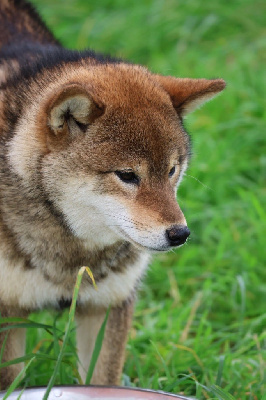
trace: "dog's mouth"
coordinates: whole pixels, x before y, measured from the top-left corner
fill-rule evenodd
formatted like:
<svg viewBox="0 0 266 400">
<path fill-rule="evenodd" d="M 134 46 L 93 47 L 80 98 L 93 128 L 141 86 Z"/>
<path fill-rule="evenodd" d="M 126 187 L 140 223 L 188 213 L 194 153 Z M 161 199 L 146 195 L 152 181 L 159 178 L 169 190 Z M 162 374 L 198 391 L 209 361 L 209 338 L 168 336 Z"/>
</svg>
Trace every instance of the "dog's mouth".
<svg viewBox="0 0 266 400">
<path fill-rule="evenodd" d="M 124 239 L 132 244 L 137 248 L 142 251 L 145 250 L 153 253 L 157 253 L 166 252 L 182 246 L 183 244 L 178 245 L 174 246 L 168 245 L 166 244 L 159 247 L 153 247 L 152 245 L 148 246 L 149 245 L 144 245 L 131 238 L 120 226 L 118 229 L 120 234 L 122 235 Z"/>
</svg>

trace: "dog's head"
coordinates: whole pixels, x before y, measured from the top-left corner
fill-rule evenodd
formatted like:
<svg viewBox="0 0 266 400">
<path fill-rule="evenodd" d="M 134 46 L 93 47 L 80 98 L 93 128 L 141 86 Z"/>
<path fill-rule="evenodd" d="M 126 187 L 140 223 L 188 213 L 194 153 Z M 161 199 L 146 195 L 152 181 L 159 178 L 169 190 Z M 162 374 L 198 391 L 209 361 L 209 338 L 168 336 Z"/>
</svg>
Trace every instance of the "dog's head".
<svg viewBox="0 0 266 400">
<path fill-rule="evenodd" d="M 89 72 L 86 68 L 71 72 L 59 83 L 55 83 L 44 93 L 37 119 L 38 133 L 45 153 L 42 158 L 41 171 L 44 188 L 51 201 L 62 214 L 75 235 L 94 244 L 108 244 L 121 239 L 129 241 L 139 247 L 158 251 L 165 250 L 184 244 L 189 234 L 185 218 L 176 200 L 176 191 L 188 164 L 189 154 L 189 138 L 183 127 L 182 118 L 189 112 L 217 94 L 226 86 L 223 80 L 187 79 L 178 79 L 151 74 L 145 68 L 124 64 L 92 66 Z"/>
</svg>

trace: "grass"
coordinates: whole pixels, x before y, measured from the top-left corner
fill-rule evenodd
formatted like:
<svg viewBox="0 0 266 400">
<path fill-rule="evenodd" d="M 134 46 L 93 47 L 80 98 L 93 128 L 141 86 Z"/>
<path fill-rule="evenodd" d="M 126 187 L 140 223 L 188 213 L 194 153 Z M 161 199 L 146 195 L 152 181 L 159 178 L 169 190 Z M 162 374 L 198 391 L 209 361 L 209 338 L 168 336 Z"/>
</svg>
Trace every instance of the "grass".
<svg viewBox="0 0 266 400">
<path fill-rule="evenodd" d="M 193 138 L 193 156 L 189 170 L 179 190 L 179 201 L 188 221 L 192 234 L 188 245 L 179 250 L 155 258 L 139 292 L 134 321 L 127 348 L 127 358 L 124 370 L 124 384 L 163 390 L 195 396 L 199 399 L 214 399 L 261 400 L 265 392 L 266 324 L 265 244 L 266 200 L 265 182 L 266 160 L 265 125 L 265 2 L 258 0 L 234 0 L 230 2 L 194 0 L 179 2 L 172 0 L 148 0 L 138 1 L 106 0 L 101 2 L 80 0 L 33 0 L 36 6 L 55 33 L 70 48 L 89 47 L 146 65 L 154 72 L 184 77 L 223 77 L 229 86 L 220 97 L 187 118 L 187 127 Z M 61 317 L 46 312 L 30 317 L 35 321 L 48 325 L 52 334 L 41 328 L 28 328 L 27 353 L 34 353 L 37 357 L 26 372 L 25 385 L 47 385 L 59 354 L 67 317 L 66 313 Z M 57 383 L 78 383 L 73 332 L 63 362 L 59 368 Z"/>
</svg>

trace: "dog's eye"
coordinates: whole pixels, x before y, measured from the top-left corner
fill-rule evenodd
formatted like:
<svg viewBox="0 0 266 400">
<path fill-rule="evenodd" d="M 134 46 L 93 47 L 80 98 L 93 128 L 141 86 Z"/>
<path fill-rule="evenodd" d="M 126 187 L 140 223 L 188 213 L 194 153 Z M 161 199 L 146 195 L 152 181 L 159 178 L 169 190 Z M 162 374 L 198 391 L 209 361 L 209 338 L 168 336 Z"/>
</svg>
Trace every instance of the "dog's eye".
<svg viewBox="0 0 266 400">
<path fill-rule="evenodd" d="M 175 174 L 176 168 L 176 166 L 173 166 L 170 171 L 169 173 L 169 177 L 171 177 Z"/>
<path fill-rule="evenodd" d="M 140 179 L 134 172 L 128 171 L 115 171 L 115 173 L 119 178 L 122 181 L 126 183 L 133 184 L 139 184 L 140 180 Z"/>
</svg>

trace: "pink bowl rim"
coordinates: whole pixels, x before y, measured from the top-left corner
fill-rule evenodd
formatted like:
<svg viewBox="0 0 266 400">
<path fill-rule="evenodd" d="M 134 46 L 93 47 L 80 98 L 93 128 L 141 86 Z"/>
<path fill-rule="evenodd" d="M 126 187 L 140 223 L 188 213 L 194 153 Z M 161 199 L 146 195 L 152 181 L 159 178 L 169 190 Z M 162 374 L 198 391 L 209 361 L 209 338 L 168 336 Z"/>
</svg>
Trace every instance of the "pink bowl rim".
<svg viewBox="0 0 266 400">
<path fill-rule="evenodd" d="M 158 391 L 150 389 L 146 389 L 142 388 L 125 386 L 119 386 L 97 385 L 55 385 L 52 389 L 63 389 L 72 388 L 70 389 L 77 388 L 82 388 L 91 389 L 95 388 L 102 389 L 109 389 L 122 390 L 126 390 L 138 392 L 147 392 L 157 394 L 161 394 L 163 395 L 181 400 L 196 400 L 195 397 L 193 398 L 186 397 L 182 395 L 170 393 L 164 391 L 158 390 Z M 48 387 L 44 386 L 32 386 L 34 387 L 29 387 L 24 389 L 24 392 L 38 389 L 40 390 L 44 390 Z M 20 389 L 17 389 L 12 392 L 12 394 L 19 392 L 20 394 L 21 390 Z M 5 391 L 0 391 L 0 395 L 1 394 L 5 393 Z"/>
</svg>

